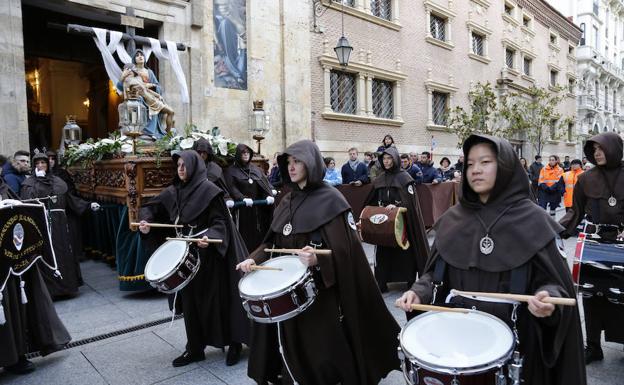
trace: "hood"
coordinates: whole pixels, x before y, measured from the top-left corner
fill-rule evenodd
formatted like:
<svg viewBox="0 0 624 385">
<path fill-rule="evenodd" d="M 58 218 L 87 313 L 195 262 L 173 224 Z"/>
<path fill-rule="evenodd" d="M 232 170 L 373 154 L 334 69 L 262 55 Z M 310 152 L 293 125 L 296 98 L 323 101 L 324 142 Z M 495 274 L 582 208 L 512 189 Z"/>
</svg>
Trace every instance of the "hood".
<svg viewBox="0 0 624 385">
<path fill-rule="evenodd" d="M 616 168 L 620 166 L 622 162 L 623 150 L 623 142 L 621 137 L 617 133 L 611 132 L 605 132 L 591 137 L 586 143 L 584 147 L 584 153 L 587 158 L 592 164 L 597 165 L 594 155 L 593 144 L 598 143 L 604 151 L 607 161 L 605 168 L 610 169 Z"/>
<path fill-rule="evenodd" d="M 195 142 L 194 145 L 193 149 L 199 153 L 200 152 L 204 152 L 208 154 L 207 162 L 208 161 L 212 161 L 214 157 L 214 151 L 212 147 L 212 146 L 208 140 L 204 138 L 201 138 Z"/>
<path fill-rule="evenodd" d="M 382 170 L 391 173 L 395 173 L 400 170 L 401 164 L 400 158 L 398 150 L 394 147 L 388 147 L 378 156 L 378 160 L 382 168 Z M 388 170 L 385 169 L 383 162 L 383 157 L 385 153 L 391 156 L 393 160 L 393 166 Z"/>
<path fill-rule="evenodd" d="M 307 180 L 306 189 L 312 188 L 324 184 L 323 180 L 326 168 L 320 151 L 317 145 L 313 142 L 309 140 L 302 140 L 291 145 L 281 154 L 277 158 L 279 169 L 284 183 L 292 183 L 288 171 L 288 156 L 292 156 L 304 163 L 307 171 Z"/>
<path fill-rule="evenodd" d="M 248 146 L 244 144 L 241 143 L 237 145 L 235 155 L 235 162 L 238 166 L 243 168 L 247 168 L 252 159 L 254 155 L 254 151 Z M 250 155 L 249 161 L 245 163 L 242 160 L 242 152 L 246 149 L 249 151 Z"/>
</svg>

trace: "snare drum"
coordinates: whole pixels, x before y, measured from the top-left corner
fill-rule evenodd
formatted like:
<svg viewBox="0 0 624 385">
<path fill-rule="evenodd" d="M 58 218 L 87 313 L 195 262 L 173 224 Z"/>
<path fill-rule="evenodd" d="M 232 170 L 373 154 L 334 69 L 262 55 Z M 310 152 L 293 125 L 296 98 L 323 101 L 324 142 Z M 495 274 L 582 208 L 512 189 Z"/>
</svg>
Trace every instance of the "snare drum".
<svg viewBox="0 0 624 385">
<path fill-rule="evenodd" d="M 399 336 L 400 344 L 399 357 L 406 382 L 411 385 L 461 385 L 480 384 L 493 385 L 506 382 L 496 382 L 505 379 L 504 367 L 512 357 L 515 341 L 511 329 L 502 321 L 496 317 L 482 311 L 472 311 L 466 314 L 446 312 L 429 312 L 416 317 L 406 324 Z"/>
<path fill-rule="evenodd" d="M 192 279 L 200 268 L 200 262 L 199 258 L 189 251 L 189 243 L 184 241 L 174 240 L 170 240 L 161 245 L 152 255 L 145 266 L 145 279 L 155 288 L 161 292 L 169 294 L 177 292 L 186 286 Z"/>
<path fill-rule="evenodd" d="M 243 306 L 251 319 L 261 323 L 277 323 L 294 317 L 309 307 L 315 301 L 317 290 L 311 272 L 306 266 L 302 264 L 297 255 L 287 255 L 268 260 L 261 265 L 283 269 L 281 271 L 271 270 L 258 270 L 250 272 L 239 281 L 239 290 Z"/>
</svg>

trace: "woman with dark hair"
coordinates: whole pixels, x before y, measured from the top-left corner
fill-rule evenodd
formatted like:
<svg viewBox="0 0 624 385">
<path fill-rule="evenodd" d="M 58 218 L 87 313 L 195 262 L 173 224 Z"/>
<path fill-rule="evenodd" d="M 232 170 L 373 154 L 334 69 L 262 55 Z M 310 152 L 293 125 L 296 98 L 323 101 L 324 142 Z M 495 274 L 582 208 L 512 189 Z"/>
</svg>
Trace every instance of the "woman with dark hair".
<svg viewBox="0 0 624 385">
<path fill-rule="evenodd" d="M 181 301 L 187 339 L 185 352 L 171 363 L 175 368 L 205 359 L 204 350 L 207 345 L 222 348 L 229 345 L 226 361 L 227 366 L 236 364 L 240 358 L 241 344 L 248 342 L 249 324 L 238 295 L 237 285 L 240 278 L 234 267 L 247 253 L 244 243 L 234 226 L 223 198 L 223 191 L 207 179 L 204 160 L 194 151 L 188 150 L 172 157 L 177 167 L 177 173 L 173 183 L 147 204 L 140 212 L 141 220 L 139 230 L 144 234 L 150 233 L 150 223 L 170 223 L 183 225 L 180 235 L 203 239 L 190 245 L 190 251 L 200 259 L 200 267 L 194 278 L 179 293 Z M 208 239 L 220 239 L 223 243 L 208 243 Z"/>
<path fill-rule="evenodd" d="M 391 147 L 396 147 L 394 141 L 393 137 L 391 135 L 387 134 L 388 135 L 385 135 L 382 141 L 382 145 L 377 148 L 377 153 L 381 153 L 387 149 Z"/>
<path fill-rule="evenodd" d="M 60 178 L 54 175 L 50 169 L 48 156 L 43 153 L 38 153 L 33 158 L 33 175 L 25 180 L 22 186 L 20 194 L 22 199 L 49 198 L 42 201 L 46 205 L 51 223 L 51 234 L 54 251 L 61 276 L 57 277 L 50 269 L 43 269 L 42 274 L 52 297 L 71 296 L 78 294 L 78 289 L 83 283 L 78 256 L 74 252 L 72 248 L 71 235 L 68 224 L 68 210 L 72 215 L 81 216 L 90 208 L 94 211 L 98 210 L 100 206 L 97 202 L 90 203 L 79 198 L 75 195 L 69 193 L 67 184 Z"/>
<path fill-rule="evenodd" d="M 15 374 L 26 374 L 32 372 L 35 368 L 33 363 L 26 358 L 26 353 L 40 351 L 44 355 L 61 349 L 72 339 L 58 316 L 45 283 L 42 278 L 37 262 L 25 272 L 18 277 L 10 274 L 3 289 L 0 293 L 0 352 L 0 366 L 7 372 Z M 0 200 L 18 198 L 0 176 Z M 24 283 L 24 291 L 27 301 L 23 302 L 20 281 Z M 4 283 L 0 281 L 0 289 Z"/>
<path fill-rule="evenodd" d="M 451 165 L 450 159 L 447 157 L 443 157 L 439 162 L 441 167 L 437 169 L 442 178 L 442 182 L 449 181 L 453 180 L 455 172 L 455 170 Z"/>
<path fill-rule="evenodd" d="M 524 157 L 520 157 L 519 159 L 522 167 L 525 171 L 528 177 L 529 173 L 529 167 L 527 161 Z"/>
<path fill-rule="evenodd" d="M 429 255 L 429 247 L 416 190 L 415 182 L 411 176 L 404 170 L 400 166 L 399 154 L 396 148 L 390 147 L 381 153 L 379 161 L 383 168 L 383 172 L 373 181 L 373 189 L 367 199 L 367 205 L 385 207 L 390 210 L 398 206 L 407 208 L 406 220 L 407 235 L 410 245 L 406 251 L 398 247 L 390 247 L 376 246 L 375 278 L 381 291 L 387 292 L 387 282 L 407 282 L 409 287 L 415 278 L 417 271 L 421 271 Z"/>
<path fill-rule="evenodd" d="M 341 173 L 336 170 L 335 167 L 336 164 L 334 158 L 330 157 L 325 157 L 324 161 L 326 168 L 324 179 L 325 182 L 332 186 L 337 186 L 342 184 L 342 178 Z"/>
<path fill-rule="evenodd" d="M 324 168 L 323 158 L 317 146 L 309 140 L 303 140 L 288 147 L 278 160 L 283 178 L 292 188 L 277 207 L 272 224 L 263 244 L 251 254 L 251 258 L 237 265 L 242 271 L 249 272 L 254 264 L 266 261 L 273 256 L 263 251 L 267 247 L 292 248 L 302 249 L 298 254 L 301 262 L 312 270 L 318 294 L 311 306 L 298 315 L 278 324 L 253 324 L 251 351 L 248 366 L 248 375 L 259 384 L 295 382 L 304 385 L 328 384 L 359 385 L 375 385 L 392 370 L 399 369 L 396 353 L 398 326 L 386 307 L 377 288 L 357 233 L 350 206 L 338 191 L 323 182 Z M 331 255 L 315 254 L 313 246 L 331 250 Z"/>
<path fill-rule="evenodd" d="M 584 385 L 586 380 L 579 312 L 577 307 L 556 306 L 544 300 L 549 297 L 575 297 L 575 289 L 558 234 L 564 229 L 530 200 L 526 175 L 512 146 L 506 140 L 485 135 L 472 135 L 464 142 L 463 149 L 466 160 L 460 203 L 448 210 L 435 224 L 436 235 L 432 255 L 422 276 L 396 303 L 405 310 L 411 312 L 411 304 L 426 303 L 444 304 L 446 298 L 453 307 L 472 308 L 492 314 L 513 328 L 513 315 L 516 314 L 519 343 L 516 348 L 524 359 L 521 372 L 522 382 L 533 385 Z M 480 292 L 493 292 L 532 295 L 527 304 L 519 304 L 515 313 L 513 304 L 480 300 L 461 296 L 448 297 L 452 289 Z"/>
<path fill-rule="evenodd" d="M 264 235 L 268 230 L 272 217 L 272 205 L 275 193 L 263 171 L 257 166 L 251 163 L 254 153 L 252 149 L 246 145 L 241 143 L 236 148 L 234 164 L 227 168 L 224 174 L 231 200 L 227 203 L 230 208 L 235 201 L 243 201 L 246 205 L 235 209 L 233 213 L 237 227 L 244 240 L 248 250 L 253 250 L 261 243 Z M 253 200 L 267 200 L 268 205 L 253 205 Z"/>
</svg>

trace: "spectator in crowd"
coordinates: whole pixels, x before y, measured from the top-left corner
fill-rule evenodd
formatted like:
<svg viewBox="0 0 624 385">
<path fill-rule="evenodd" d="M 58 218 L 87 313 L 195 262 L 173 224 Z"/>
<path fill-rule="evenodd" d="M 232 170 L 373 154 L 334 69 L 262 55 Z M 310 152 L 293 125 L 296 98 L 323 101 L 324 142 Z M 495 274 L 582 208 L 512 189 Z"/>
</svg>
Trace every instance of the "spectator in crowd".
<svg viewBox="0 0 624 385">
<path fill-rule="evenodd" d="M 570 167 L 571 169 L 563 174 L 563 179 L 565 187 L 564 198 L 564 205 L 567 212 L 572 210 L 574 185 L 575 186 L 578 180 L 578 176 L 583 173 L 582 164 L 581 160 L 575 159 L 570 162 Z"/>
<path fill-rule="evenodd" d="M 342 179 L 341 175 L 335 168 L 336 163 L 334 157 L 325 157 L 324 162 L 326 167 L 324 179 L 322 180 L 332 186 L 337 186 L 342 184 Z"/>
<path fill-rule="evenodd" d="M 396 147 L 394 141 L 393 137 L 388 134 L 384 136 L 381 147 L 379 146 L 376 152 L 381 153 L 387 149 L 391 147 Z"/>
<path fill-rule="evenodd" d="M 0 155 L 0 175 L 2 171 L 2 167 L 6 164 L 8 159 L 4 155 Z"/>
<path fill-rule="evenodd" d="M 358 160 L 358 152 L 357 148 L 353 147 L 348 150 L 349 160 L 343 165 L 341 170 L 342 180 L 344 184 L 352 184 L 358 186 L 371 182 L 368 176 L 368 169 L 366 165 Z"/>
<path fill-rule="evenodd" d="M 538 197 L 538 181 L 541 169 L 543 168 L 542 159 L 541 155 L 536 155 L 534 161 L 529 168 L 529 178 L 531 182 L 531 187 L 534 197 Z"/>
<path fill-rule="evenodd" d="M 450 159 L 447 157 L 443 157 L 439 162 L 441 167 L 437 169 L 438 173 L 441 177 L 442 178 L 442 182 L 449 181 L 453 180 L 455 172 L 455 170 L 451 165 Z"/>
<path fill-rule="evenodd" d="M 527 177 L 529 175 L 529 171 L 528 164 L 527 160 L 524 157 L 520 157 L 520 163 L 522 167 L 525 171 L 527 173 Z"/>
<path fill-rule="evenodd" d="M 595 166 L 592 163 L 588 162 L 586 162 L 583 166 L 583 170 L 586 171 L 587 171 L 593 168 Z"/>
<path fill-rule="evenodd" d="M 420 162 L 420 154 L 417 153 L 412 151 L 409 155 L 410 155 L 410 159 L 412 163 L 413 164 L 418 165 Z"/>
<path fill-rule="evenodd" d="M 401 164 L 401 168 L 409 174 L 412 178 L 416 184 L 421 184 L 423 179 L 423 175 L 421 170 L 416 164 L 412 164 L 409 155 L 403 153 L 400 157 Z"/>
<path fill-rule="evenodd" d="M 569 156 L 565 156 L 564 159 L 564 163 L 563 161 L 562 167 L 564 172 L 570 171 L 571 167 L 570 158 Z"/>
<path fill-rule="evenodd" d="M 564 192 L 563 179 L 562 181 L 563 171 L 559 164 L 558 156 L 550 155 L 548 164 L 541 169 L 538 180 L 538 204 L 545 209 L 549 208 L 551 217 L 554 218 L 556 209 L 559 205 L 561 201 L 561 197 Z"/>
<path fill-rule="evenodd" d="M 372 182 L 382 171 L 380 164 L 378 163 L 377 154 L 373 152 L 365 152 L 365 160 L 368 170 L 369 177 L 371 181 Z"/>
<path fill-rule="evenodd" d="M 276 189 L 282 186 L 282 182 L 279 167 L 277 163 L 277 156 L 281 153 L 277 152 L 276 152 L 273 157 L 272 162 L 271 169 L 270 169 L 268 178 L 271 185 Z"/>
<path fill-rule="evenodd" d="M 463 172 L 464 164 L 464 155 L 459 155 L 457 163 L 452 167 L 457 171 L 462 172 Z"/>
<path fill-rule="evenodd" d="M 21 186 L 29 173 L 31 168 L 30 163 L 30 155 L 28 151 L 19 150 L 15 153 L 12 159 L 4 164 L 2 174 L 7 185 L 18 195 L 20 195 Z"/>
<path fill-rule="evenodd" d="M 441 182 L 442 178 L 438 171 L 433 164 L 431 158 L 431 154 L 426 151 L 421 153 L 420 162 L 418 166 L 421 170 L 423 174 L 423 183 L 429 183 L 436 184 Z"/>
</svg>

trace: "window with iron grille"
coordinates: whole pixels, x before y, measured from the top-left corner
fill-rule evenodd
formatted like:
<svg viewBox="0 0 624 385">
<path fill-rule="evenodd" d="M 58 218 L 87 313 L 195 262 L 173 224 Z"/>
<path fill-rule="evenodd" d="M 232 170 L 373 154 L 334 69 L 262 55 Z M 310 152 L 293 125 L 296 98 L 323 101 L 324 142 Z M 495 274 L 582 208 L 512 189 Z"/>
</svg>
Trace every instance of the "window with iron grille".
<svg viewBox="0 0 624 385">
<path fill-rule="evenodd" d="M 346 6 L 355 7 L 355 0 L 332 0 L 333 2 L 338 3 L 342 3 Z"/>
<path fill-rule="evenodd" d="M 524 57 L 523 62 L 523 73 L 528 76 L 531 76 L 532 59 L 530 58 Z"/>
<path fill-rule="evenodd" d="M 371 12 L 373 15 L 387 20 L 391 20 L 391 8 L 392 0 L 370 0 Z"/>
<path fill-rule="evenodd" d="M 442 126 L 446 126 L 447 122 L 447 109 L 449 97 L 449 94 L 441 92 L 434 91 L 432 94 L 432 115 L 434 124 Z"/>
<path fill-rule="evenodd" d="M 445 35 L 446 21 L 445 19 L 431 13 L 430 18 L 430 31 L 433 38 L 443 41 L 445 41 Z"/>
<path fill-rule="evenodd" d="M 557 85 L 557 81 L 558 71 L 554 70 L 551 70 L 550 73 L 550 85 L 554 87 Z"/>
<path fill-rule="evenodd" d="M 354 74 L 332 70 L 330 75 L 330 97 L 332 109 L 335 112 L 350 114 L 356 114 L 357 102 L 356 77 Z"/>
<path fill-rule="evenodd" d="M 484 56 L 485 55 L 484 50 L 484 40 L 485 40 L 484 36 L 474 32 L 472 32 L 472 49 L 473 53 L 480 56 Z"/>
<path fill-rule="evenodd" d="M 513 49 L 507 48 L 506 47 L 505 54 L 505 63 L 508 68 L 514 68 L 514 62 L 515 52 Z"/>
<path fill-rule="evenodd" d="M 568 123 L 567 139 L 568 142 L 572 142 L 573 141 L 573 137 L 574 123 Z"/>
<path fill-rule="evenodd" d="M 394 117 L 393 104 L 393 82 L 388 81 L 373 79 L 372 85 L 372 89 L 373 111 L 375 116 L 382 118 L 391 119 Z"/>
</svg>

